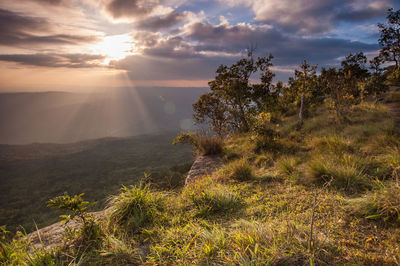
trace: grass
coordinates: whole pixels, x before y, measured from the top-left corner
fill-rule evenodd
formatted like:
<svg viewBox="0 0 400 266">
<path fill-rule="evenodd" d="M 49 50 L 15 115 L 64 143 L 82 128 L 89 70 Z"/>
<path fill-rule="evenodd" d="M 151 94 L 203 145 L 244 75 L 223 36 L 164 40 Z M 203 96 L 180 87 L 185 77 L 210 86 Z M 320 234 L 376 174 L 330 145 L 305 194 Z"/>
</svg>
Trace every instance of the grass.
<svg viewBox="0 0 400 266">
<path fill-rule="evenodd" d="M 210 179 L 205 178 L 205 179 L 199 181 L 190 186 L 184 191 L 184 195 L 188 198 L 196 210 L 195 215 L 199 217 L 208 217 L 214 215 L 225 215 L 233 212 L 239 209 L 241 202 L 239 198 L 225 186 L 214 182 Z"/>
<path fill-rule="evenodd" d="M 234 160 L 230 162 L 220 171 L 221 177 L 223 179 L 231 179 L 239 181 L 246 181 L 250 180 L 253 176 L 253 168 L 246 158 L 242 158 L 240 159 Z"/>
<path fill-rule="evenodd" d="M 163 195 L 159 193 L 150 191 L 149 186 L 143 185 L 129 187 L 131 188 L 123 186 L 120 193 L 115 196 L 111 196 L 108 201 L 107 205 L 110 209 L 109 221 L 111 225 L 119 225 L 134 231 L 138 230 L 143 226 L 152 224 L 158 218 L 160 213 L 163 209 L 162 201 L 163 199 Z"/>
<path fill-rule="evenodd" d="M 222 153 L 223 149 L 223 139 L 218 136 L 214 135 L 212 136 L 199 136 L 198 140 L 198 144 L 200 152 L 203 155 L 217 155 Z"/>
<path fill-rule="evenodd" d="M 367 218 L 367 219 L 380 220 L 386 223 L 391 223 L 400 224 L 400 184 L 396 181 L 392 181 L 381 185 L 378 190 L 373 191 L 368 194 L 358 202 L 359 206 L 355 209 Z"/>
<path fill-rule="evenodd" d="M 364 170 L 355 163 L 350 156 L 345 156 L 341 158 L 335 158 L 323 156 L 320 156 L 315 158 L 308 162 L 308 168 L 309 174 L 313 181 L 317 182 L 319 184 L 323 184 L 328 181 L 332 179 L 332 183 L 337 189 L 342 190 L 349 193 L 354 193 L 364 191 L 371 187 L 371 179 L 364 174 Z"/>
<path fill-rule="evenodd" d="M 277 163 L 277 166 L 281 174 L 288 178 L 292 181 L 296 181 L 298 179 L 300 174 L 298 170 L 298 166 L 301 162 L 301 159 L 297 157 L 289 156 L 282 156 Z"/>
<path fill-rule="evenodd" d="M 80 259 L 81 264 L 108 265 L 143 264 L 148 265 L 303 265 L 307 264 L 324 265 L 400 265 L 400 233 L 399 220 L 400 202 L 399 137 L 393 131 L 393 124 L 383 106 L 364 103 L 349 110 L 348 119 L 338 124 L 328 108 L 323 107 L 310 114 L 301 129 L 295 130 L 297 115 L 282 118 L 280 138 L 276 140 L 282 150 L 258 149 L 252 134 L 234 135 L 225 140 L 223 146 L 224 167 L 211 176 L 198 180 L 187 187 L 171 187 L 167 192 L 155 184 L 144 186 L 125 187 L 109 201 L 110 212 L 100 224 L 104 232 L 100 237 L 98 249 L 87 251 Z M 22 249 L 17 254 L 19 265 L 27 261 Z M 61 257 L 55 252 L 42 258 L 55 261 Z M 73 259 L 62 257 L 65 264 L 72 263 Z M 331 179 L 330 187 L 322 189 L 324 184 Z M 67 254 L 76 254 L 69 250 L 63 250 Z M 313 232 L 311 239 L 311 221 Z"/>
</svg>

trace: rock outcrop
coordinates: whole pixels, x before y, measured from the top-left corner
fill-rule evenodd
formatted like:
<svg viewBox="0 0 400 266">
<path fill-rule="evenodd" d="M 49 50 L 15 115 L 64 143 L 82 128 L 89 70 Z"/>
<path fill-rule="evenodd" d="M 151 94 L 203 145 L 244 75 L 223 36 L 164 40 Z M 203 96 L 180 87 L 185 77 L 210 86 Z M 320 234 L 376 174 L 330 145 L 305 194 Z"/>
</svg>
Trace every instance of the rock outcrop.
<svg viewBox="0 0 400 266">
<path fill-rule="evenodd" d="M 59 222 L 40 229 L 29 234 L 28 233 L 28 238 L 30 242 L 32 247 L 32 252 L 34 249 L 39 250 L 44 248 L 44 249 L 48 250 L 56 247 L 62 245 L 65 232 L 65 225 L 63 222 Z M 107 209 L 106 210 L 95 212 L 89 213 L 97 220 L 98 220 L 105 216 Z M 76 220 L 72 220 L 67 224 L 71 228 L 76 229 L 81 226 L 81 223 Z"/>
<path fill-rule="evenodd" d="M 210 175 L 218 169 L 223 165 L 223 163 L 220 157 L 215 155 L 211 156 L 201 156 L 196 159 L 191 168 L 186 178 L 185 183 L 186 186 L 195 180 L 206 175 Z"/>
</svg>

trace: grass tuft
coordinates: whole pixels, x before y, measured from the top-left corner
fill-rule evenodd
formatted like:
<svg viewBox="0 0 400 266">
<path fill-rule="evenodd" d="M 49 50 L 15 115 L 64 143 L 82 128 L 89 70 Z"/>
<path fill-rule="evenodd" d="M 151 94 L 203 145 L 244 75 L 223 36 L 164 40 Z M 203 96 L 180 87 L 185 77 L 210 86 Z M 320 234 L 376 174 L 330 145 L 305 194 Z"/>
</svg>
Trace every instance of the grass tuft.
<svg viewBox="0 0 400 266">
<path fill-rule="evenodd" d="M 138 186 L 133 186 L 129 188 L 124 186 L 122 188 L 120 194 L 110 197 L 108 201 L 108 205 L 111 209 L 109 217 L 110 223 L 127 227 L 135 231 L 136 230 L 145 225 L 151 224 L 159 217 L 160 213 L 163 209 L 163 195 L 159 193 L 151 191 L 148 185 L 142 185 Z"/>
<path fill-rule="evenodd" d="M 317 183 L 322 184 L 332 179 L 332 185 L 335 187 L 348 193 L 355 193 L 363 191 L 371 187 L 371 181 L 369 177 L 365 175 L 363 170 L 354 162 L 350 156 L 344 156 L 339 160 L 336 158 L 324 156 L 318 156 L 308 162 L 308 166 L 309 174 L 313 180 Z"/>
<path fill-rule="evenodd" d="M 253 178 L 253 168 L 250 164 L 246 158 L 241 158 L 228 163 L 220 172 L 222 179 L 233 179 L 239 181 L 247 181 Z"/>
<path fill-rule="evenodd" d="M 186 196 L 194 206 L 196 210 L 196 216 L 205 218 L 209 216 L 216 215 L 225 215 L 233 212 L 239 208 L 241 204 L 241 200 L 232 192 L 225 186 L 221 184 L 216 183 L 209 178 L 206 178 L 197 182 L 196 182 L 186 189 L 185 194 Z"/>
</svg>

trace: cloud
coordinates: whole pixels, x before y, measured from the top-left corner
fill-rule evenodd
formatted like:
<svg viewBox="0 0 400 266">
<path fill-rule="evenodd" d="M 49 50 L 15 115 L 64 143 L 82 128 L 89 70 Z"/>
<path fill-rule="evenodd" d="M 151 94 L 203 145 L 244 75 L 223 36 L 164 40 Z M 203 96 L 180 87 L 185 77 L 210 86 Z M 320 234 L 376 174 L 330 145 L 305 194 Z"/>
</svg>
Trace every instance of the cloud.
<svg viewBox="0 0 400 266">
<path fill-rule="evenodd" d="M 256 55 L 265 56 L 271 53 L 275 56 L 273 62 L 277 70 L 285 74 L 284 78 L 287 78 L 288 73 L 287 69 L 300 64 L 305 59 L 313 64 L 326 65 L 331 65 L 338 63 L 338 59 L 348 54 L 361 51 L 370 52 L 378 49 L 378 45 L 351 41 L 338 38 L 304 38 L 294 35 L 286 35 L 269 26 L 264 25 L 256 26 L 243 23 L 236 25 L 213 25 L 207 22 L 199 22 L 185 26 L 178 36 L 164 37 L 157 33 L 140 32 L 135 37 L 138 46 L 142 47 L 141 55 L 133 55 L 119 61 L 114 61 L 110 64 L 116 68 L 126 70 L 130 79 L 151 80 L 194 80 L 211 79 L 215 73 L 216 68 L 221 64 L 229 65 L 245 55 L 244 51 L 250 44 L 257 45 Z"/>
<path fill-rule="evenodd" d="M 139 17 L 143 17 L 149 14 L 158 6 L 159 2 L 158 0 L 111 0 L 107 2 L 105 7 L 109 14 L 115 19 L 122 18 Z"/>
<path fill-rule="evenodd" d="M 218 65 L 222 63 L 230 64 L 234 61 L 227 61 L 227 58 L 219 57 L 194 56 L 185 58 L 183 63 L 182 58 L 164 57 L 151 56 L 147 55 L 132 55 L 122 60 L 113 62 L 111 63 L 115 68 L 127 70 L 128 77 L 133 80 L 196 80 L 209 79 L 213 76 Z"/>
<path fill-rule="evenodd" d="M 169 13 L 164 15 L 158 16 L 152 16 L 140 21 L 136 23 L 136 27 L 141 30 L 158 31 L 162 29 L 169 28 L 183 22 L 187 19 L 189 12 L 181 12 L 173 11 Z"/>
<path fill-rule="evenodd" d="M 22 65 L 26 65 L 44 67 L 59 67 L 78 68 L 82 68 L 99 67 L 101 62 L 105 57 L 101 55 L 81 54 L 39 54 L 4 54 L 0 55 L 0 60 L 4 61 L 17 63 Z"/>
<path fill-rule="evenodd" d="M 348 10 L 344 10 L 336 15 L 335 18 L 336 20 L 343 21 L 355 22 L 364 21 L 378 17 L 381 17 L 385 15 L 388 8 L 391 7 L 390 3 L 386 1 L 383 1 L 379 2 L 371 2 L 364 6 L 362 5 L 358 7 L 357 5 L 352 8 Z"/>
<path fill-rule="evenodd" d="M 49 44 L 68 45 L 87 43 L 96 41 L 98 37 L 92 36 L 88 36 L 64 34 L 48 34 L 51 30 L 52 26 L 50 22 L 43 18 L 27 16 L 14 12 L 0 9 L 0 45 L 15 46 L 21 46 L 30 47 L 33 45 Z"/>
<path fill-rule="evenodd" d="M 65 1 L 63 0 L 30 0 L 41 4 L 52 5 L 56 5 L 54 6 L 65 4 Z"/>
<path fill-rule="evenodd" d="M 385 12 L 392 4 L 392 0 L 299 0 L 271 0 L 267 1 L 263 0 L 219 0 L 231 6 L 243 5 L 251 7 L 255 15 L 254 22 L 262 23 L 273 24 L 289 32 L 296 32 L 302 34 L 307 34 L 324 33 L 333 29 L 338 22 L 345 21 L 365 21 L 374 18 L 384 16 Z"/>
</svg>

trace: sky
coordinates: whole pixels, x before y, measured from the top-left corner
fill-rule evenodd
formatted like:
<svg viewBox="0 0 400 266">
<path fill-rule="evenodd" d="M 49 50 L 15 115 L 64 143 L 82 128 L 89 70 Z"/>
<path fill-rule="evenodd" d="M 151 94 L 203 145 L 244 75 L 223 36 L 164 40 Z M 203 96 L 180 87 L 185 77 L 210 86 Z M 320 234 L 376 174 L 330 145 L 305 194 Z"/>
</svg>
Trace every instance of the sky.
<svg viewBox="0 0 400 266">
<path fill-rule="evenodd" d="M 0 92 L 21 91 L 46 91 L 50 90 L 79 91 L 88 88 L 147 86 L 205 87 L 215 76 L 215 71 L 220 64 L 230 65 L 245 55 L 248 48 L 254 48 L 257 56 L 273 55 L 273 70 L 276 74 L 275 80 L 286 81 L 296 67 L 304 60 L 320 66 L 338 66 L 345 55 L 361 51 L 372 57 L 378 53 L 379 30 L 376 23 L 385 21 L 387 9 L 392 7 L 396 10 L 400 8 L 400 1 L 394 0 L 191 0 L 0 0 Z"/>
</svg>

